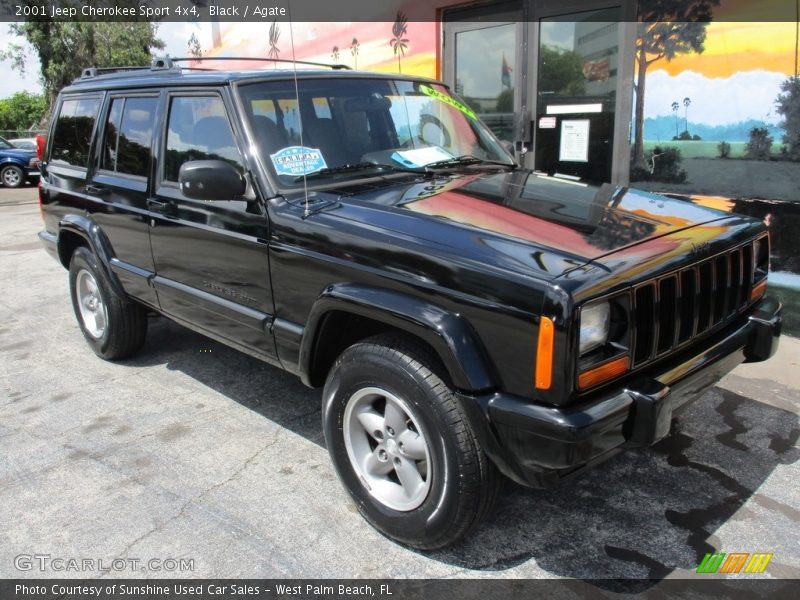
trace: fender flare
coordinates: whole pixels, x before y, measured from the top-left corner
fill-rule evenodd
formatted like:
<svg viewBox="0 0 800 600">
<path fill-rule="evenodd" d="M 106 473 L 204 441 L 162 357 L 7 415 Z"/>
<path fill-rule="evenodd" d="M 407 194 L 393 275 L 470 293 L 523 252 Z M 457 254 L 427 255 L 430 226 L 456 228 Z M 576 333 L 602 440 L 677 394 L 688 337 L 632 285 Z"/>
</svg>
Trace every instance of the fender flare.
<svg viewBox="0 0 800 600">
<path fill-rule="evenodd" d="M 18 159 L 10 157 L 4 157 L 0 159 L 0 169 L 8 165 L 14 165 L 19 167 L 27 174 L 28 163 L 22 161 Z"/>
<path fill-rule="evenodd" d="M 64 266 L 69 269 L 69 258 L 66 254 L 65 246 L 62 242 L 62 232 L 68 232 L 79 236 L 84 239 L 97 258 L 107 277 L 115 291 L 123 297 L 128 297 L 121 283 L 111 267 L 111 260 L 114 254 L 109 241 L 97 223 L 85 215 L 68 214 L 59 223 L 57 243 L 58 256 Z"/>
<path fill-rule="evenodd" d="M 463 317 L 417 297 L 389 289 L 364 284 L 338 283 L 327 287 L 312 306 L 300 344 L 299 361 L 301 379 L 306 385 L 310 385 L 312 363 L 318 341 L 318 333 L 326 315 L 334 311 L 343 312 L 376 320 L 406 332 L 422 340 L 432 347 L 442 361 L 454 385 L 458 390 L 481 391 L 496 387 L 497 380 L 483 346 L 474 330 Z"/>
</svg>

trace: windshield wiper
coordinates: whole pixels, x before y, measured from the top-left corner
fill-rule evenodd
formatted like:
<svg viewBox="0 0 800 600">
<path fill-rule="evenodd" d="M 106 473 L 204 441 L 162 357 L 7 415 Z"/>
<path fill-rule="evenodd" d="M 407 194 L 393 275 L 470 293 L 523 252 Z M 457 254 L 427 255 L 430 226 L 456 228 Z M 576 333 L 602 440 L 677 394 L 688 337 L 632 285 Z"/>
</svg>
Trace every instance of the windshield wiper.
<svg viewBox="0 0 800 600">
<path fill-rule="evenodd" d="M 424 165 L 425 169 L 430 169 L 445 168 L 453 166 L 466 166 L 480 164 L 487 164 L 508 167 L 512 169 L 516 168 L 515 164 L 506 162 L 481 159 L 472 155 L 463 155 L 461 156 L 435 162 Z"/>
<path fill-rule="evenodd" d="M 294 182 L 302 181 L 304 178 L 309 179 L 323 177 L 328 175 L 373 169 L 383 171 L 415 173 L 420 174 L 419 170 L 402 167 L 393 165 L 367 162 L 361 162 L 363 163 L 347 164 L 335 167 L 328 167 L 303 176 L 295 177 Z"/>
</svg>

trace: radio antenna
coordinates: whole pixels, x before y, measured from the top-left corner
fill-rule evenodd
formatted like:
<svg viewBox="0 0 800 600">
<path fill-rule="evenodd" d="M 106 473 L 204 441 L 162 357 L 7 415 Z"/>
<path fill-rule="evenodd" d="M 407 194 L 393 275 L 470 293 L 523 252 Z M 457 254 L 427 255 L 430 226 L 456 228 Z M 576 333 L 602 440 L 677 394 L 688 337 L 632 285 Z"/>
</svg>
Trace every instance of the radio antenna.
<svg viewBox="0 0 800 600">
<path fill-rule="evenodd" d="M 297 112 L 299 121 L 300 133 L 300 147 L 304 148 L 303 134 L 304 128 L 302 114 L 300 107 L 299 89 L 298 82 L 296 56 L 293 35 L 293 20 L 291 14 L 291 3 L 287 3 L 288 10 L 290 33 L 290 39 L 292 55 L 294 80 L 296 99 L 298 108 Z M 310 215 L 309 205 L 308 190 L 306 172 L 306 161 L 304 157 L 303 162 L 303 170 L 304 208 L 304 213 L 303 217 L 306 218 Z"/>
</svg>

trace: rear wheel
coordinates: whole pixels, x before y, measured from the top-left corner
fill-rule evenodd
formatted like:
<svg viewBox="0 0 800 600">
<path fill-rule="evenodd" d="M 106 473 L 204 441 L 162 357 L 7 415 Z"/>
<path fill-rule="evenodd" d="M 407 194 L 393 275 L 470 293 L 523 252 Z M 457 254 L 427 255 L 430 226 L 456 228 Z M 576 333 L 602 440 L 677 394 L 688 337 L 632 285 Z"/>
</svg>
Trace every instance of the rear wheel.
<svg viewBox="0 0 800 600">
<path fill-rule="evenodd" d="M 109 360 L 125 358 L 137 352 L 144 343 L 147 329 L 147 318 L 145 309 L 114 290 L 105 272 L 99 265 L 97 258 L 88 248 L 80 247 L 73 254 L 70 265 L 69 274 L 71 297 L 75 314 L 86 340 L 98 356 Z"/>
<path fill-rule="evenodd" d="M 425 348 L 403 337 L 382 335 L 353 345 L 342 353 L 330 371 L 323 394 L 323 423 L 328 449 L 340 478 L 365 518 L 381 532 L 405 544 L 427 550 L 444 547 L 457 541 L 474 529 L 491 509 L 497 494 L 500 478 L 494 466 L 485 455 L 465 414 L 451 390 L 435 371 L 437 361 Z"/>
<path fill-rule="evenodd" d="M 25 180 L 25 175 L 23 171 L 19 166 L 13 165 L 7 165 L 0 170 L 0 179 L 5 187 L 14 188 L 22 186 Z"/>
</svg>

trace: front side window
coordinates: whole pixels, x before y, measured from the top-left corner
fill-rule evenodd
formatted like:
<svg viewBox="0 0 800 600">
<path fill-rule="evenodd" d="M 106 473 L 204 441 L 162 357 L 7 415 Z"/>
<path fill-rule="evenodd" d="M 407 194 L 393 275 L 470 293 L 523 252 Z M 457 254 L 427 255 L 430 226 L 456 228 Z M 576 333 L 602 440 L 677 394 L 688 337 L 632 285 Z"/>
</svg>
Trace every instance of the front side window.
<svg viewBox="0 0 800 600">
<path fill-rule="evenodd" d="M 88 167 L 89 153 L 95 121 L 100 107 L 101 99 L 97 97 L 82 97 L 80 98 L 68 98 L 63 101 L 56 123 L 53 137 L 50 161 L 55 164 L 60 163 L 84 168 Z"/>
<path fill-rule="evenodd" d="M 101 168 L 125 174 L 140 176 L 147 176 L 150 167 L 152 143 L 156 110 L 158 101 L 158 97 L 132 97 L 128 98 L 113 98 L 106 127 L 104 150 L 101 160 Z"/>
<path fill-rule="evenodd" d="M 280 187 L 293 188 L 302 187 L 302 177 L 314 174 L 314 184 L 341 180 L 341 169 L 326 180 L 326 174 L 345 166 L 349 173 L 354 165 L 368 165 L 353 177 L 366 175 L 370 165 L 401 170 L 421 170 L 433 163 L 466 156 L 485 161 L 498 161 L 511 166 L 511 159 L 469 106 L 440 84 L 403 80 L 333 78 L 298 80 L 296 93 L 294 81 L 264 82 L 242 85 L 239 89 L 262 159 L 278 181 Z"/>
<path fill-rule="evenodd" d="M 166 155 L 164 176 L 167 181 L 177 182 L 181 164 L 194 160 L 222 160 L 230 163 L 240 171 L 244 171 L 242 158 L 235 142 L 224 104 L 220 96 L 175 96 L 170 99 L 169 117 L 166 144 Z"/>
</svg>

